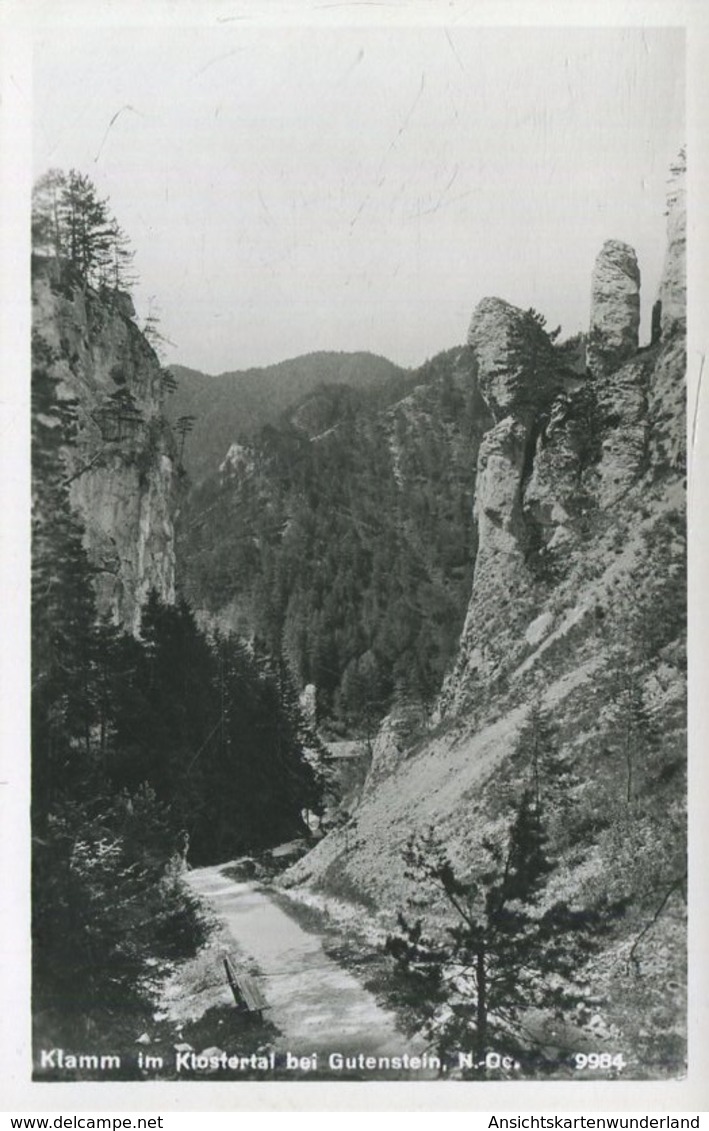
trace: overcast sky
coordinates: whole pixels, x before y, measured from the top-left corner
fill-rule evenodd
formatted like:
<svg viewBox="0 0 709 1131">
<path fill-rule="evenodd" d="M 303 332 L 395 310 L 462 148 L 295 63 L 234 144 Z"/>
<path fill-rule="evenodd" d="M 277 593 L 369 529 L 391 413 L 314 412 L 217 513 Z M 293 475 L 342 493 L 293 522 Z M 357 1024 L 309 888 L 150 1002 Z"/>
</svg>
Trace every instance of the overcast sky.
<svg viewBox="0 0 709 1131">
<path fill-rule="evenodd" d="M 605 238 L 624 239 L 638 251 L 643 287 L 643 338 L 649 334 L 649 310 L 656 293 L 665 245 L 664 199 L 668 167 L 683 142 L 684 35 L 679 29 L 402 28 L 254 28 L 227 24 L 214 28 L 56 28 L 38 32 L 35 43 L 33 135 L 35 171 L 74 167 L 90 175 L 133 242 L 141 282 L 136 295 L 142 317 L 152 294 L 160 307 L 163 332 L 174 344 L 165 357 L 212 373 L 270 363 L 318 349 L 370 350 L 410 366 L 464 340 L 473 307 L 485 295 L 498 295 L 525 308 L 533 305 L 566 335 L 587 327 L 593 261 Z"/>
</svg>

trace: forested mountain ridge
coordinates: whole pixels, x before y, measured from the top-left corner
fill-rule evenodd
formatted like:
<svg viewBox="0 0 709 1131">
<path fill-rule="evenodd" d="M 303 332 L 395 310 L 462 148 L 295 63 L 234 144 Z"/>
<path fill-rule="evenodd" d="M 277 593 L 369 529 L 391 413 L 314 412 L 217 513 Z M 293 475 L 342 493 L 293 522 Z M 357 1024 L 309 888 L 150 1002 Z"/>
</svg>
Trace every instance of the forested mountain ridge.
<svg viewBox="0 0 709 1131">
<path fill-rule="evenodd" d="M 475 553 L 475 530 L 471 521 L 475 456 L 490 415 L 477 390 L 472 353 L 464 346 L 433 358 L 412 375 L 413 389 L 401 398 L 398 381 L 360 391 L 349 386 L 321 386 L 246 445 L 233 445 L 220 473 L 191 491 L 179 516 L 179 585 L 193 605 L 214 622 L 260 639 L 270 653 L 283 655 L 298 686 L 315 685 L 320 723 L 368 734 L 394 701 L 407 700 L 425 714 L 431 707 L 456 648 L 468 596 Z"/>
<path fill-rule="evenodd" d="M 227 372 L 213 376 L 176 364 L 170 367 L 178 385 L 166 411 L 172 423 L 185 416 L 194 416 L 194 430 L 184 452 L 185 465 L 195 483 L 216 472 L 232 442 L 250 438 L 266 424 L 273 423 L 319 385 L 347 384 L 355 389 L 381 388 L 397 381 L 401 390 L 407 384 L 407 372 L 386 359 L 366 352 L 344 353 L 321 351 L 284 361 L 267 367 Z"/>
<path fill-rule="evenodd" d="M 542 319 L 496 298 L 483 299 L 473 313 L 468 340 L 490 421 L 479 445 L 474 504 L 477 546 L 472 587 L 457 655 L 441 691 L 432 732 L 401 705 L 385 721 L 374 743 L 372 768 L 347 828 L 333 831 L 289 873 L 288 882 L 375 905 L 401 970 L 420 997 L 422 1022 L 448 1049 L 474 1030 L 484 1049 L 486 1024 L 494 1017 L 500 1040 L 515 1043 L 520 1021 L 537 1049 L 564 1043 L 552 1014 L 562 1009 L 579 1048 L 620 1048 L 623 1071 L 642 1078 L 681 1072 L 685 1054 L 686 836 L 685 832 L 686 754 L 685 155 L 675 165 L 668 195 L 668 250 L 650 346 L 638 348 L 640 274 L 633 250 L 618 240 L 606 242 L 594 267 L 586 373 L 573 375 L 560 368 Z M 505 942 L 490 907 L 501 907 L 514 889 L 553 935 L 597 925 L 565 974 L 546 946 L 510 960 L 515 928 Z M 533 1010 L 539 989 L 556 978 L 560 997 L 547 993 L 542 1016 Z M 469 1019 L 485 988 L 492 996 L 474 1025 Z M 559 1004 L 573 983 L 583 987 L 573 1004 Z M 462 959 L 474 970 L 465 984 L 459 972 Z"/>
</svg>

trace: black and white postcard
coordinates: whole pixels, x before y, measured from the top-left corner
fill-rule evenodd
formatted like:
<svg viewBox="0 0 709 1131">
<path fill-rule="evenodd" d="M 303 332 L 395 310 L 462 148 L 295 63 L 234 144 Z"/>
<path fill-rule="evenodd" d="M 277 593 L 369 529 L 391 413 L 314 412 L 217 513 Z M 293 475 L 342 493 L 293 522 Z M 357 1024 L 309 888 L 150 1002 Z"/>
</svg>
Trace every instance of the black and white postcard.
<svg viewBox="0 0 709 1131">
<path fill-rule="evenodd" d="M 4 83 L 29 126 L 16 157 L 16 217 L 27 238 L 4 271 L 5 319 L 20 345 L 2 379 L 20 382 L 7 423 L 8 467 L 27 466 L 9 515 L 8 561 L 31 512 L 31 539 L 11 601 L 28 667 L 8 655 L 19 693 L 5 697 L 3 786 L 17 865 L 8 965 L 28 971 L 10 982 L 12 1081 L 38 1106 L 116 1082 L 142 1108 L 177 1088 L 193 1107 L 298 1104 L 302 1083 L 316 1083 L 343 1110 L 383 1083 L 427 1106 L 513 1104 L 531 1082 L 584 1110 L 599 1083 L 607 1108 L 682 1101 L 702 1052 L 688 1022 L 703 1010 L 699 961 L 702 904 L 688 873 L 688 796 L 698 802 L 701 718 L 688 742 L 688 484 L 697 521 L 700 384 L 706 328 L 686 315 L 699 255 L 700 101 L 686 74 L 696 63 L 697 6 L 573 7 L 456 4 L 449 5 L 119 4 L 20 5 L 9 23 Z"/>
</svg>

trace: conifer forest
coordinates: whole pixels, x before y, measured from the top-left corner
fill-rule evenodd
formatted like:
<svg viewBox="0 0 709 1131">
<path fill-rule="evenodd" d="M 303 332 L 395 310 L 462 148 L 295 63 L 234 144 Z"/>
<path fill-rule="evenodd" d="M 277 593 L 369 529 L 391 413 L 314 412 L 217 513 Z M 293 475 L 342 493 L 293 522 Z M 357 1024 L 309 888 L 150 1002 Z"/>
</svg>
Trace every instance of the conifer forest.
<svg viewBox="0 0 709 1131">
<path fill-rule="evenodd" d="M 156 299 L 145 304 L 139 269 L 143 252 L 115 214 L 99 173 L 51 167 L 36 179 L 32 196 L 32 519 L 31 656 L 32 1000 L 35 1081 L 245 1080 L 608 1081 L 680 1079 L 687 1066 L 686 633 L 686 150 L 665 169 L 665 214 L 657 213 L 659 287 L 649 295 L 634 246 L 610 229 L 581 268 L 590 294 L 584 329 L 568 331 L 530 301 L 463 293 L 459 340 L 409 366 L 369 350 L 320 349 L 212 376 L 176 362 Z M 267 194 L 260 203 L 265 232 L 276 231 Z"/>
</svg>

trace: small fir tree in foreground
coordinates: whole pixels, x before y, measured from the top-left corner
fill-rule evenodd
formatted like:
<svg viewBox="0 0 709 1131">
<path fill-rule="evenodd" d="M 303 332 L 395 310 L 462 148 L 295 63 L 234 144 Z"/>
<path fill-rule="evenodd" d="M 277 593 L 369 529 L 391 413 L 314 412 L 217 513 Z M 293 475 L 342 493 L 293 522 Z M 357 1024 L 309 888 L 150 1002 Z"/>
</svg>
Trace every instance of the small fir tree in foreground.
<svg viewBox="0 0 709 1131">
<path fill-rule="evenodd" d="M 407 876 L 418 884 L 413 906 L 429 901 L 435 893 L 443 896 L 454 913 L 453 924 L 429 932 L 421 917 L 411 923 L 402 912 L 399 916 L 399 932 L 388 937 L 386 949 L 417 994 L 428 1032 L 436 1041 L 439 1053 L 444 1059 L 461 1050 L 473 1050 L 475 1066 L 471 1073 L 479 1080 L 485 1073 L 485 1057 L 492 1049 L 527 1057 L 534 1041 L 525 1028 L 525 1015 L 534 1009 L 561 1016 L 583 1001 L 583 989 L 578 980 L 579 972 L 613 922 L 608 909 L 591 911 L 573 908 L 567 901 L 545 898 L 548 879 L 554 866 L 548 856 L 546 833 L 531 790 L 527 790 L 520 801 L 503 842 L 483 841 L 480 861 L 473 875 L 461 878 L 433 831 L 411 838 L 405 852 Z"/>
</svg>

